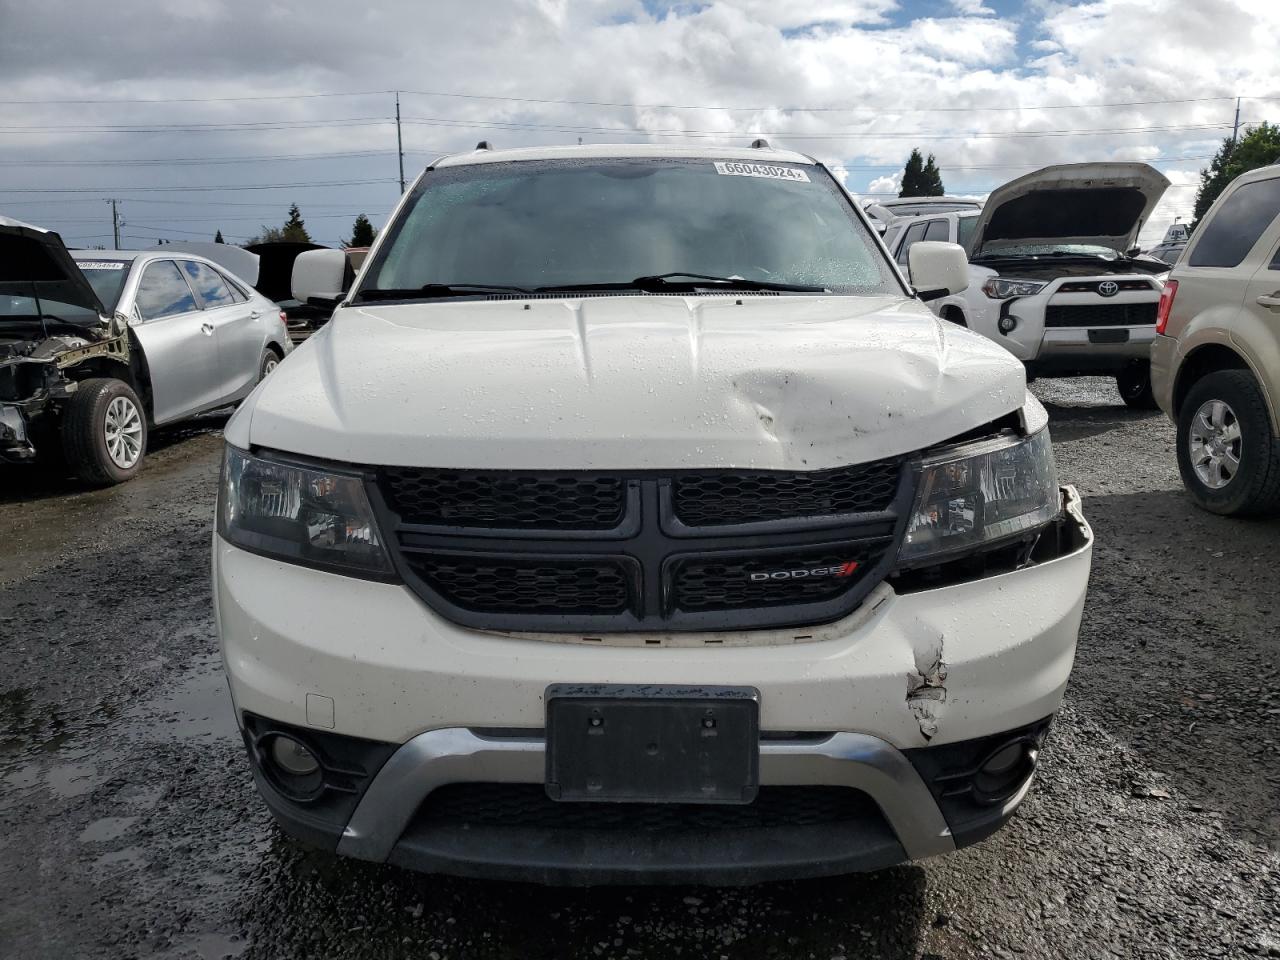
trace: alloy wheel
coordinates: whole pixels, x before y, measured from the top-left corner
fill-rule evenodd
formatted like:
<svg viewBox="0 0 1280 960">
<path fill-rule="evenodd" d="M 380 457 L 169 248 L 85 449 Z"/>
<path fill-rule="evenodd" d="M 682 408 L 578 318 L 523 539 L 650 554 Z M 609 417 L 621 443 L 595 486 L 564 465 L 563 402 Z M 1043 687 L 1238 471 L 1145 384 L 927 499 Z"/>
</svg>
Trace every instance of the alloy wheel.
<svg viewBox="0 0 1280 960">
<path fill-rule="evenodd" d="M 1234 410 L 1222 400 L 1209 400 L 1202 404 L 1191 421 L 1188 434 L 1188 446 L 1191 465 L 1197 477 L 1208 489 L 1219 490 L 1228 485 L 1239 472 L 1242 443 L 1241 427 Z"/>
<path fill-rule="evenodd" d="M 104 435 L 109 456 L 116 466 L 123 470 L 131 469 L 142 457 L 143 425 L 140 412 L 135 404 L 128 397 L 118 396 L 112 399 L 107 409 L 104 424 Z"/>
</svg>

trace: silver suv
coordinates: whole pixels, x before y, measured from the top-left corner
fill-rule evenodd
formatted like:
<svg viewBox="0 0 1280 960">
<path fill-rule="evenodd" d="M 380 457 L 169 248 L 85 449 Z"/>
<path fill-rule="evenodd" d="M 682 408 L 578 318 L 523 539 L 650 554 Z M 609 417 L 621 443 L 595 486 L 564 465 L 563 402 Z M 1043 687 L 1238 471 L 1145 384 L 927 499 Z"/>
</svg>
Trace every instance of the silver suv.
<svg viewBox="0 0 1280 960">
<path fill-rule="evenodd" d="M 1280 166 L 1270 166 L 1241 175 L 1218 198 L 1172 271 L 1161 297 L 1152 352 L 1152 380 L 1157 403 L 1177 424 L 1177 457 L 1183 481 L 1192 498 L 1206 510 L 1227 515 L 1259 514 L 1280 511 L 1280 187 Z"/>
</svg>

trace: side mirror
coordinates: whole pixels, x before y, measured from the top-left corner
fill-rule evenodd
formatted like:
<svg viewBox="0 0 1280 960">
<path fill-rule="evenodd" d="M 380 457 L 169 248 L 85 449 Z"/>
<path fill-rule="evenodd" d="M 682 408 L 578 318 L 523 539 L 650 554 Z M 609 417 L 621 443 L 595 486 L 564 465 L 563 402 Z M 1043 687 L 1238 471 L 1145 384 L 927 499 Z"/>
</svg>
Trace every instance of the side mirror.
<svg viewBox="0 0 1280 960">
<path fill-rule="evenodd" d="M 969 269 L 967 253 L 960 245 L 946 242 L 918 241 L 911 246 L 908 252 L 909 268 L 909 278 L 920 299 L 927 301 L 962 292 L 969 287 Z"/>
<path fill-rule="evenodd" d="M 335 306 L 345 295 L 348 285 L 348 263 L 345 251 L 327 248 L 306 251 L 298 255 L 293 264 L 291 279 L 291 291 L 294 298 L 304 303 L 319 301 L 318 305 Z"/>
</svg>

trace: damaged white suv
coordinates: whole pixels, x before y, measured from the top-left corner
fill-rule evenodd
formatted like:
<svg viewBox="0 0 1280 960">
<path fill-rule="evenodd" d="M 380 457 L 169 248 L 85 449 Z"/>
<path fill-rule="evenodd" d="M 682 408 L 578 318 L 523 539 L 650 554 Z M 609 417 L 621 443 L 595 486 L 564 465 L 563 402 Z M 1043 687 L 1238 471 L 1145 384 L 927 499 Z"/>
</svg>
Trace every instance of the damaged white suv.
<svg viewBox="0 0 1280 960">
<path fill-rule="evenodd" d="M 1023 800 L 1072 666 L 1093 544 L 1075 492 L 1058 484 L 1043 407 L 1027 393 L 1022 365 L 985 338 L 934 317 L 910 289 L 836 179 L 810 157 L 768 149 L 693 149 L 618 145 L 495 151 L 484 148 L 432 164 L 405 195 L 351 290 L 341 294 L 341 251 L 304 253 L 294 271 L 300 299 L 339 298 L 333 318 L 247 400 L 229 424 L 212 561 L 218 626 L 233 699 L 258 789 L 285 831 L 340 854 L 436 872 L 562 883 L 657 882 L 739 883 L 867 870 L 954 850 L 994 832 Z M 960 248 L 928 243 L 911 251 L 919 284 L 956 293 L 967 282 Z"/>
</svg>

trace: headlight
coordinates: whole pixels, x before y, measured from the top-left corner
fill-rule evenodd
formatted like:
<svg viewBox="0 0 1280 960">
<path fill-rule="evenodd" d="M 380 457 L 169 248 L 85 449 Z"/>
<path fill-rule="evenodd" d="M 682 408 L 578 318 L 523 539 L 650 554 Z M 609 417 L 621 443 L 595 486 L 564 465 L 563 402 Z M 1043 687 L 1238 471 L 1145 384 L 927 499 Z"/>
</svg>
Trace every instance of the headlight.
<svg viewBox="0 0 1280 960">
<path fill-rule="evenodd" d="M 391 578 L 392 569 L 360 477 L 255 457 L 228 445 L 225 454 L 217 515 L 219 534 L 232 544 L 257 553 L 342 573 L 382 579 Z"/>
<path fill-rule="evenodd" d="M 1002 300 L 1018 297 L 1034 296 L 1047 286 L 1048 282 L 1040 281 L 1013 279 L 1008 279 L 997 277 L 990 277 L 983 283 L 982 291 L 991 299 Z"/>
<path fill-rule="evenodd" d="M 925 458 L 915 503 L 905 540 L 899 552 L 899 561 L 910 566 L 1015 537 L 1050 523 L 1059 513 L 1060 507 L 1056 468 L 1047 428 L 1028 438 L 984 441 Z"/>
</svg>

